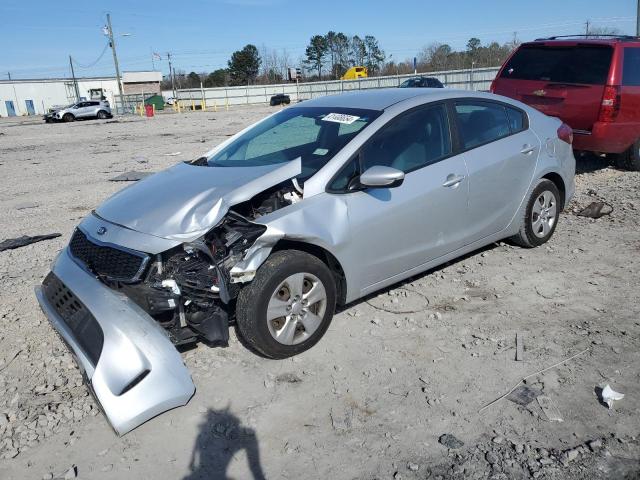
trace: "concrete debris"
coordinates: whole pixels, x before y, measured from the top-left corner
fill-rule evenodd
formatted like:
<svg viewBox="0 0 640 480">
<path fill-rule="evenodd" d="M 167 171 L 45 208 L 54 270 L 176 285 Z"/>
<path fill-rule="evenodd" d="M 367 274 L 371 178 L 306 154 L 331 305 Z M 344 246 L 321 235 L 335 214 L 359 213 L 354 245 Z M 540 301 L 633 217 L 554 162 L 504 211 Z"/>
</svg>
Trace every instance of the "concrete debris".
<svg viewBox="0 0 640 480">
<path fill-rule="evenodd" d="M 542 395 L 537 397 L 537 401 L 545 416 L 548 421 L 553 422 L 563 422 L 563 419 L 558 408 L 557 407 L 550 397 Z"/>
<path fill-rule="evenodd" d="M 451 434 L 443 434 L 438 438 L 439 443 L 450 449 L 458 449 L 464 447 L 464 442 L 460 440 Z"/>
</svg>

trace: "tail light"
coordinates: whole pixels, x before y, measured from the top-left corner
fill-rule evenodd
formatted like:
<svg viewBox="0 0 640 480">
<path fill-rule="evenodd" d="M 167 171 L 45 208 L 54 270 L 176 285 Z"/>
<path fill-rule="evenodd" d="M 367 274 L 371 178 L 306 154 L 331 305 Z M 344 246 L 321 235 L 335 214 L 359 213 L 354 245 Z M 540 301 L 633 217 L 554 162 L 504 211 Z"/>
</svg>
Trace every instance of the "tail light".
<svg viewBox="0 0 640 480">
<path fill-rule="evenodd" d="M 620 87 L 614 86 L 605 86 L 599 116 L 599 122 L 613 122 L 617 116 L 620 108 Z"/>
<path fill-rule="evenodd" d="M 572 145 L 573 141 L 573 130 L 567 124 L 563 123 L 558 129 L 557 132 L 558 138 L 563 141 L 570 145 Z"/>
<path fill-rule="evenodd" d="M 496 90 L 497 76 L 492 82 L 489 90 L 491 93 L 495 93 Z"/>
</svg>

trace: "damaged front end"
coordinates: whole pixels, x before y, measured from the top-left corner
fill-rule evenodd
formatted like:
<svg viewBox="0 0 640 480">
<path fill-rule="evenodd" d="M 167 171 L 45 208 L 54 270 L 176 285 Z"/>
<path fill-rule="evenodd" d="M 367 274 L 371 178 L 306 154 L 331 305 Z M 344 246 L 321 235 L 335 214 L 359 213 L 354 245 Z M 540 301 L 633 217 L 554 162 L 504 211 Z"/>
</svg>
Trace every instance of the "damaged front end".
<svg viewBox="0 0 640 480">
<path fill-rule="evenodd" d="M 233 305 L 241 285 L 230 283 L 230 269 L 242 259 L 247 249 L 267 230 L 265 226 L 253 223 L 230 210 L 217 227 L 200 239 L 184 243 L 168 251 L 155 255 L 150 264 L 146 277 L 141 281 L 132 283 L 105 279 L 105 283 L 115 290 L 120 291 L 139 305 L 167 331 L 172 342 L 176 345 L 184 345 L 201 339 L 212 345 L 226 345 L 229 337 L 229 321 L 233 314 Z"/>
<path fill-rule="evenodd" d="M 211 205 L 216 207 L 215 225 L 207 229 L 204 221 L 189 224 L 206 233 L 164 235 L 149 231 L 143 232 L 113 218 L 103 218 L 101 210 L 109 212 L 109 202 L 83 220 L 74 232 L 69 245 L 59 254 L 42 286 L 36 287 L 36 294 L 42 309 L 74 355 L 91 390 L 115 431 L 122 435 L 162 412 L 186 404 L 195 392 L 195 387 L 176 347 L 201 340 L 211 345 L 227 345 L 230 325 L 234 315 L 235 300 L 245 279 L 232 278 L 232 272 L 245 258 L 258 239 L 267 232 L 267 226 L 255 222 L 258 218 L 300 200 L 294 182 L 287 180 L 300 169 L 298 163 L 271 175 L 267 182 L 254 182 L 254 192 L 228 188 L 224 196 L 212 199 Z M 202 208 L 191 208 L 199 213 Z"/>
</svg>

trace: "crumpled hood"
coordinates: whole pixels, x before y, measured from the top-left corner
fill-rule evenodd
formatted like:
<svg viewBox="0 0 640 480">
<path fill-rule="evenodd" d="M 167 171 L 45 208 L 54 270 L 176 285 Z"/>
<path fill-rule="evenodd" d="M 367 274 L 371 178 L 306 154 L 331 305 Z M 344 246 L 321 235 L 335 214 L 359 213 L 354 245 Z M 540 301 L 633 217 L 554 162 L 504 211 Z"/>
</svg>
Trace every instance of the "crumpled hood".
<svg viewBox="0 0 640 480">
<path fill-rule="evenodd" d="M 174 240 L 189 241 L 199 237 L 216 225 L 233 205 L 246 201 L 261 192 L 301 173 L 301 162 L 299 158 L 288 163 L 254 167 L 209 167 L 197 166 L 181 163 L 142 180 L 118 192 L 96 209 L 96 213 L 103 219 L 139 232 Z"/>
</svg>

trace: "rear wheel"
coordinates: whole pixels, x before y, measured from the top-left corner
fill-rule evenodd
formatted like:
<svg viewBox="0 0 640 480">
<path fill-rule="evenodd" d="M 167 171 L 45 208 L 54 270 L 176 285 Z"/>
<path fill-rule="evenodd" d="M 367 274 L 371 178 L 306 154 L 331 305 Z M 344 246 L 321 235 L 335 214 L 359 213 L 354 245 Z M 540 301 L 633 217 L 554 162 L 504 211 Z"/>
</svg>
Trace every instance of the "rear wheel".
<svg viewBox="0 0 640 480">
<path fill-rule="evenodd" d="M 553 234 L 557 225 L 561 209 L 561 197 L 558 189 L 554 183 L 547 179 L 541 179 L 532 191 L 526 206 L 519 233 L 511 238 L 512 240 L 519 245 L 524 247 L 531 248 L 539 246 L 547 242 Z"/>
<path fill-rule="evenodd" d="M 626 170 L 633 171 L 640 171 L 640 138 L 625 152 L 618 155 L 615 159 L 615 165 L 619 168 Z"/>
<path fill-rule="evenodd" d="M 63 117 L 63 121 L 66 122 L 73 122 L 75 119 L 74 115 L 70 113 L 66 113 Z"/>
<path fill-rule="evenodd" d="M 253 348 L 269 358 L 280 359 L 298 354 L 310 348 L 317 343 L 327 330 L 334 313 L 336 297 L 336 288 L 333 274 L 325 264 L 316 257 L 304 252 L 293 250 L 284 250 L 272 254 L 258 270 L 253 281 L 242 289 L 238 297 L 236 308 L 236 319 L 239 332 L 244 340 Z"/>
<path fill-rule="evenodd" d="M 107 119 L 108 117 L 108 115 L 106 111 L 100 110 L 99 112 L 98 110 L 97 117 L 99 119 Z"/>
</svg>

